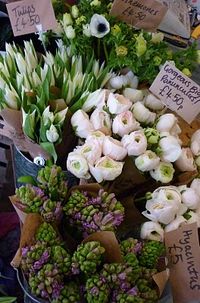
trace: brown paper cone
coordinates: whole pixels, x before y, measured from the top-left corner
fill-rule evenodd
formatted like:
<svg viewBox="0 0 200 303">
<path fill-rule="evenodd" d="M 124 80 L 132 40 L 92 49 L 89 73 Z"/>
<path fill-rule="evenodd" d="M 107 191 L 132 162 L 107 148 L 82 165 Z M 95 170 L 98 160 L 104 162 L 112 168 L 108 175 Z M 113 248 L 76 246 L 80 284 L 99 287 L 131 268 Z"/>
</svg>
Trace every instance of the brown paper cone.
<svg viewBox="0 0 200 303">
<path fill-rule="evenodd" d="M 0 114 L 3 118 L 6 123 L 12 128 L 13 128 L 15 132 L 19 134 L 23 134 L 22 125 L 22 114 L 20 110 L 16 110 L 7 108 L 1 111 Z"/>
<path fill-rule="evenodd" d="M 159 296 L 160 298 L 164 290 L 169 278 L 169 274 L 167 270 L 165 270 L 163 271 L 158 273 L 154 275 L 153 274 L 153 279 L 157 286 L 159 291 Z"/>
<path fill-rule="evenodd" d="M 29 153 L 33 159 L 36 157 L 40 156 L 41 157 L 45 159 L 45 160 L 50 159 L 50 155 L 38 144 L 32 141 L 26 136 L 25 135 L 25 140 L 26 148 Z"/>
<path fill-rule="evenodd" d="M 119 244 L 114 233 L 110 231 L 102 231 L 94 233 L 83 240 L 83 243 L 85 243 L 93 241 L 98 241 L 105 249 L 105 258 L 106 262 L 111 263 L 122 263 L 123 261 Z"/>
<path fill-rule="evenodd" d="M 9 198 L 15 210 L 16 211 L 19 218 L 22 223 L 23 224 L 24 224 L 27 214 L 27 213 L 23 211 L 23 207 L 24 209 L 23 205 L 20 205 L 20 203 L 16 196 L 17 195 L 12 195 L 14 196 L 9 196 Z"/>
<path fill-rule="evenodd" d="M 78 185 L 74 186 L 69 190 L 68 195 L 68 199 L 69 197 L 73 191 L 79 190 L 80 191 L 87 191 L 90 195 L 95 196 L 96 196 L 100 189 L 102 189 L 102 187 L 97 183 L 89 183 L 91 184 Z"/>
</svg>

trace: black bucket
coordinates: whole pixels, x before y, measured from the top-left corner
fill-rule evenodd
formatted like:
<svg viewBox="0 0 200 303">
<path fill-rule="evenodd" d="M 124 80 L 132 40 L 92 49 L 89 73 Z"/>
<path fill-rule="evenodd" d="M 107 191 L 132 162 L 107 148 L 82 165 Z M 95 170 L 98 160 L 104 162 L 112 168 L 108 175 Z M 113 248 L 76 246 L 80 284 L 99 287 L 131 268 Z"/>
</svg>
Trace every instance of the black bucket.
<svg viewBox="0 0 200 303">
<path fill-rule="evenodd" d="M 24 176 L 31 176 L 35 178 L 37 177 L 38 172 L 43 166 L 38 165 L 34 163 L 31 159 L 28 158 L 28 156 L 17 149 L 16 146 L 13 146 L 13 162 L 14 172 L 15 186 L 18 187 L 19 187 L 24 184 L 22 184 L 17 181 L 19 177 Z M 78 185 L 79 181 L 79 179 L 77 178 L 72 174 L 68 171 L 64 171 L 68 184 L 68 188 L 70 188 L 73 186 Z"/>
</svg>

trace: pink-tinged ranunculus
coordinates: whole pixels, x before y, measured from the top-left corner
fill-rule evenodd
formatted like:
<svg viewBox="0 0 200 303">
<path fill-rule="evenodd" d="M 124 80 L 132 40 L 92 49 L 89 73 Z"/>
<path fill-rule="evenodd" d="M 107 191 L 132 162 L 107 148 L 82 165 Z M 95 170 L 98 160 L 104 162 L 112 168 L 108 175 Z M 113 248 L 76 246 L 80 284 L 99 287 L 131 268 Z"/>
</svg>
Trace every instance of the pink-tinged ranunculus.
<svg viewBox="0 0 200 303">
<path fill-rule="evenodd" d="M 181 133 L 181 130 L 178 124 L 178 120 L 175 116 L 174 114 L 169 113 L 161 116 L 160 117 L 157 123 L 156 128 L 159 132 L 167 132 L 174 136 L 176 136 Z"/>
<path fill-rule="evenodd" d="M 139 124 L 135 119 L 131 111 L 126 111 L 116 116 L 113 121 L 112 127 L 113 133 L 118 135 L 121 137 L 128 134 L 133 131 L 138 129 L 139 128 Z"/>
<path fill-rule="evenodd" d="M 104 105 L 105 107 L 106 92 L 107 91 L 103 89 L 99 89 L 89 94 L 87 98 L 82 107 L 82 109 L 86 112 L 90 112 L 92 109 L 97 107 L 101 109 Z"/>
<path fill-rule="evenodd" d="M 89 117 L 83 110 L 79 110 L 75 112 L 71 118 L 71 123 L 74 130 L 77 136 L 81 138 L 87 138 L 87 137 L 94 129 L 92 124 L 89 119 Z"/>
<path fill-rule="evenodd" d="M 160 161 L 160 159 L 155 153 L 150 150 L 146 150 L 146 151 L 135 159 L 135 164 L 138 169 L 143 172 L 152 170 L 153 169 L 157 167 Z"/>
<path fill-rule="evenodd" d="M 136 102 L 133 106 L 133 110 L 132 108 L 133 114 L 136 120 L 142 123 L 149 124 L 153 124 L 156 118 L 156 113 L 151 112 L 147 107 L 146 108 L 142 102 Z"/>
<path fill-rule="evenodd" d="M 161 157 L 162 161 L 167 162 L 174 162 L 180 157 L 181 153 L 182 152 L 181 147 L 176 137 L 169 135 L 162 137 L 159 142 L 159 146 L 161 149 L 161 153 L 162 151 Z"/>
<path fill-rule="evenodd" d="M 87 137 L 85 143 L 92 143 L 94 141 L 98 141 L 101 146 L 103 146 L 103 142 L 105 137 L 105 134 L 102 132 L 98 130 L 91 132 Z"/>
<path fill-rule="evenodd" d="M 191 140 L 191 149 L 193 153 L 195 156 L 199 156 L 200 154 L 200 129 L 199 129 L 192 135 Z"/>
<path fill-rule="evenodd" d="M 88 142 L 78 148 L 78 152 L 80 152 L 87 160 L 91 165 L 94 165 L 95 162 L 101 158 L 102 152 L 102 147 L 98 140 L 94 140 L 89 143 L 90 142 Z"/>
<path fill-rule="evenodd" d="M 119 114 L 121 113 L 129 110 L 132 104 L 129 99 L 125 98 L 123 95 L 110 93 L 107 101 L 107 105 L 110 113 L 113 114 Z"/>
<path fill-rule="evenodd" d="M 182 148 L 182 150 L 181 154 L 177 160 L 175 162 L 176 167 L 181 171 L 183 172 L 188 171 L 194 171 L 198 168 L 197 167 L 194 160 L 192 152 L 190 148 L 186 147 L 187 148 Z"/>
<path fill-rule="evenodd" d="M 110 116 L 107 112 L 102 109 L 98 109 L 98 108 L 94 110 L 90 117 L 90 122 L 92 123 L 94 130 L 99 130 L 106 134 L 112 133 L 111 132 L 111 120 Z"/>
<path fill-rule="evenodd" d="M 70 152 L 67 159 L 67 167 L 68 171 L 69 171 L 78 178 L 88 179 L 90 178 L 89 169 L 87 161 L 84 156 L 76 152 Z"/>
<path fill-rule="evenodd" d="M 157 111 L 162 110 L 164 107 L 164 103 L 163 105 L 162 101 L 152 94 L 148 94 L 145 99 L 145 103 L 144 101 L 145 106 L 152 110 Z"/>
<path fill-rule="evenodd" d="M 123 144 L 119 141 L 115 139 L 111 138 L 113 137 L 106 136 L 104 139 L 103 146 L 103 154 L 106 156 L 108 156 L 114 160 L 118 160 L 118 161 L 122 160 L 126 157 L 127 153 L 127 149 L 123 147 Z"/>
<path fill-rule="evenodd" d="M 128 135 L 126 135 L 122 138 L 122 142 L 123 146 L 127 149 L 128 153 L 128 155 L 133 156 L 138 156 L 142 154 L 146 151 L 147 147 L 147 141 L 146 136 L 145 136 L 143 131 L 142 130 L 138 130 L 133 132 Z"/>
<path fill-rule="evenodd" d="M 190 186 L 190 188 L 194 189 L 199 196 L 200 198 L 200 178 L 195 178 L 192 182 Z"/>
</svg>

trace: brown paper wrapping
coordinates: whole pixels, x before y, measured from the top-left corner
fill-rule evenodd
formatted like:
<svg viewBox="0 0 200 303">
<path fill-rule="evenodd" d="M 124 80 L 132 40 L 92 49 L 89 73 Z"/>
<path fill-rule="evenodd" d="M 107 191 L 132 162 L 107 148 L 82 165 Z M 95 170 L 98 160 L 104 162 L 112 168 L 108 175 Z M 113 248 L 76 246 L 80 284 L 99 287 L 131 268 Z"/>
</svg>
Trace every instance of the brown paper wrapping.
<svg viewBox="0 0 200 303">
<path fill-rule="evenodd" d="M 166 270 L 163 271 L 158 273 L 154 275 L 153 274 L 153 279 L 157 286 L 159 291 L 159 297 L 161 297 L 166 285 L 169 278 L 169 272 Z"/>
<path fill-rule="evenodd" d="M 12 195 L 14 196 L 9 196 L 9 198 L 15 210 L 16 211 L 19 218 L 22 223 L 23 224 L 24 224 L 27 214 L 24 210 L 23 212 L 23 208 L 25 208 L 23 206 L 17 198 L 16 195 Z"/>
</svg>

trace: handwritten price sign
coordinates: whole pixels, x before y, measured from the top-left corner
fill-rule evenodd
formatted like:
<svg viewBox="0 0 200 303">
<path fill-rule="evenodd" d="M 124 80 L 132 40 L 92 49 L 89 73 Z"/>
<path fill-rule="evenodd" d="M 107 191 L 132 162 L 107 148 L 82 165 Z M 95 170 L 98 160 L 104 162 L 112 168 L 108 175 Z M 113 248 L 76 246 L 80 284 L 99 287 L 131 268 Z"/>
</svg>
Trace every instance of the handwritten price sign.
<svg viewBox="0 0 200 303">
<path fill-rule="evenodd" d="M 200 86 L 198 85 L 192 80 L 186 76 L 179 70 L 175 66 L 168 62 L 167 61 L 156 78 L 150 88 L 150 91 L 159 98 L 160 98 L 165 105 L 170 109 L 175 112 L 183 118 L 186 122 L 191 123 L 200 111 Z"/>
<path fill-rule="evenodd" d="M 43 31 L 56 28 L 57 24 L 51 1 L 49 0 L 44 0 L 40 1 L 36 0 L 24 0 L 20 1 L 14 2 L 7 4 L 7 8 L 13 31 L 14 36 L 18 36 L 36 32 L 38 31 L 37 26 L 41 25 Z"/>
</svg>

